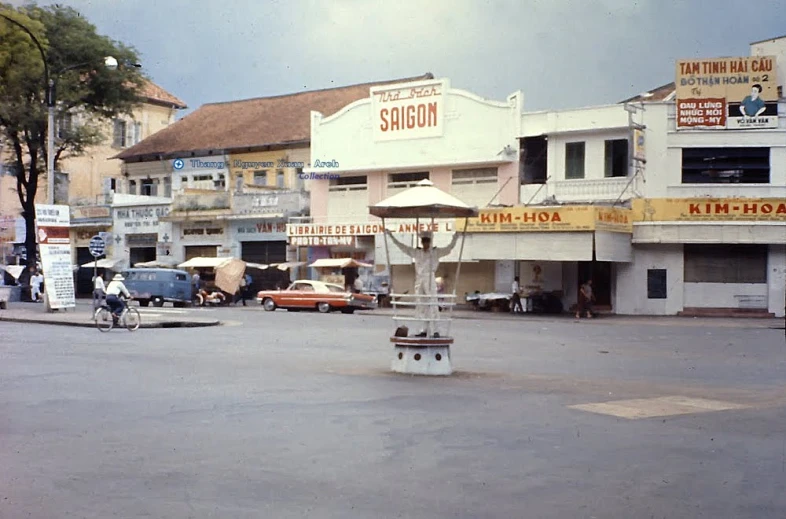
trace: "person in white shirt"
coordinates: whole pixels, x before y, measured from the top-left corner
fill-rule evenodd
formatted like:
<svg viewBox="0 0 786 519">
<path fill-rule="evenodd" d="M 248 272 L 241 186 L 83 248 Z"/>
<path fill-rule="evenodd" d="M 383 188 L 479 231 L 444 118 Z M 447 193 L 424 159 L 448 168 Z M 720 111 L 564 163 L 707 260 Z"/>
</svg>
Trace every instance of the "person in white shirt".
<svg viewBox="0 0 786 519">
<path fill-rule="evenodd" d="M 94 308 L 98 307 L 106 296 L 106 288 L 103 277 L 98 275 L 93 280 L 94 284 L 93 297 L 94 304 Z"/>
<path fill-rule="evenodd" d="M 42 294 L 41 287 L 44 282 L 44 276 L 38 271 L 34 271 L 34 273 L 30 280 L 31 290 L 31 297 L 33 301 L 38 302 L 42 302 Z"/>
<path fill-rule="evenodd" d="M 123 301 L 119 297 L 121 294 L 128 299 L 133 298 L 123 282 L 125 278 L 120 274 L 116 274 L 106 288 L 106 301 L 112 312 L 115 321 L 118 319 L 125 305 Z"/>
<path fill-rule="evenodd" d="M 513 280 L 511 287 L 511 296 L 510 309 L 512 313 L 523 313 L 523 310 L 521 302 L 520 279 L 517 275 Z"/>
</svg>

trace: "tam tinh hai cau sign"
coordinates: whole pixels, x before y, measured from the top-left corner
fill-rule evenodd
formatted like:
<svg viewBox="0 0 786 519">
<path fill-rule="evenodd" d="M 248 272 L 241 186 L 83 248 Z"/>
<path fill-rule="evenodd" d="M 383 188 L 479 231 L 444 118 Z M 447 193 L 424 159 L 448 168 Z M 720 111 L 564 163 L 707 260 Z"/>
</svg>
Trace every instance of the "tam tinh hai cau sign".
<svg viewBox="0 0 786 519">
<path fill-rule="evenodd" d="M 778 102 L 776 59 L 770 55 L 752 57 L 678 60 L 676 67 L 676 129 L 694 128 L 709 129 L 750 129 L 778 127 L 777 100 Z"/>
</svg>

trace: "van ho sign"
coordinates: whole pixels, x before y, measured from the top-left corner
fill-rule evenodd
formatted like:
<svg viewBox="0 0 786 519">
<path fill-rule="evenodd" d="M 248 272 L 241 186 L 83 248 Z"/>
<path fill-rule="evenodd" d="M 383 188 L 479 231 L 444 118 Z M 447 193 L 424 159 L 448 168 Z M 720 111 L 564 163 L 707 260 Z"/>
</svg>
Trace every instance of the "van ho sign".
<svg viewBox="0 0 786 519">
<path fill-rule="evenodd" d="M 444 100 L 447 90 L 447 82 L 443 80 L 431 80 L 375 87 L 371 87 L 372 123 L 374 141 L 384 141 L 436 137 L 442 137 L 444 128 Z"/>
</svg>

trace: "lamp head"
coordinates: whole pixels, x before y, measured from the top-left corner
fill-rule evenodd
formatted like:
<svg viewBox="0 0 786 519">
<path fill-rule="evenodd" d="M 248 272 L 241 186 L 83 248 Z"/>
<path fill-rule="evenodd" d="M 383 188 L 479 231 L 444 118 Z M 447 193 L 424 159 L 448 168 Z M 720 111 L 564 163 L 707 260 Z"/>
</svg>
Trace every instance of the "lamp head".
<svg viewBox="0 0 786 519">
<path fill-rule="evenodd" d="M 105 67 L 110 70 L 116 70 L 118 67 L 118 60 L 111 56 L 107 56 L 104 61 Z"/>
</svg>

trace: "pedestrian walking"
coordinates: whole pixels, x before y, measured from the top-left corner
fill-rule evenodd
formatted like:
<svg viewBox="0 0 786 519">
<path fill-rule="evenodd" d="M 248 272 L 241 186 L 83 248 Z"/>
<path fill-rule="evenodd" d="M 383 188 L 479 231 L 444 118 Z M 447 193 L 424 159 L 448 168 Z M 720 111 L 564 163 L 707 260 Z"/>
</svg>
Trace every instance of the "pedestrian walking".
<svg viewBox="0 0 786 519">
<path fill-rule="evenodd" d="M 524 313 L 522 306 L 520 294 L 520 279 L 517 275 L 513 280 L 511 287 L 511 300 L 510 307 L 511 313 Z"/>
<path fill-rule="evenodd" d="M 592 288 L 592 279 L 589 279 L 581 286 L 579 294 L 576 318 L 580 319 L 582 313 L 586 313 L 587 318 L 592 318 L 592 305 L 595 300 Z"/>
</svg>

